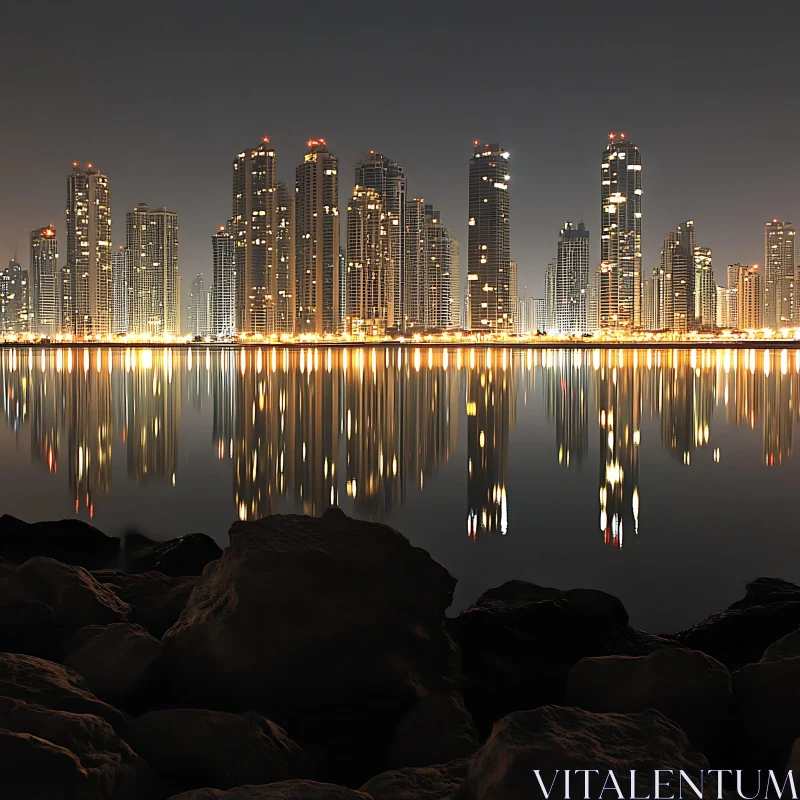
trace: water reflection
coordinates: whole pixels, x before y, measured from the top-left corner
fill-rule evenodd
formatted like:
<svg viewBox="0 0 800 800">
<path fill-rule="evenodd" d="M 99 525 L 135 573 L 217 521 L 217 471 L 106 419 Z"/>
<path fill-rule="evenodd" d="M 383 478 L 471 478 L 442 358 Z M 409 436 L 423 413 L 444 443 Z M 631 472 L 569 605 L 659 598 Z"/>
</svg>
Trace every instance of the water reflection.
<svg viewBox="0 0 800 800">
<path fill-rule="evenodd" d="M 402 507 L 413 491 L 438 499 L 430 484 L 445 463 L 456 457 L 463 466 L 466 528 L 469 537 L 514 534 L 523 498 L 509 496 L 509 453 L 530 447 L 528 440 L 514 438 L 520 402 L 525 414 L 537 415 L 550 431 L 547 452 L 535 454 L 556 469 L 582 470 L 590 463 L 590 441 L 598 441 L 597 517 L 590 524 L 608 546 L 618 547 L 647 530 L 647 494 L 640 489 L 640 451 L 662 447 L 672 460 L 689 467 L 702 458 L 718 464 L 726 455 L 714 438 L 715 426 L 744 426 L 761 434 L 763 465 L 778 468 L 791 460 L 800 376 L 800 351 L 710 350 L 531 350 L 409 347 L 130 350 L 74 347 L 48 350 L 6 349 L 0 351 L 3 414 L 17 445 L 29 437 L 31 463 L 54 474 L 65 473 L 75 513 L 93 518 L 98 503 L 112 494 L 116 460 L 125 465 L 131 483 L 175 487 L 182 469 L 180 436 L 184 416 L 207 418 L 208 458 L 229 464 L 234 512 L 242 519 L 258 518 L 290 506 L 314 515 L 346 498 L 359 516 L 381 518 Z M 649 439 L 642 434 L 645 420 L 653 421 Z M 37 518 L 33 492 L 29 517 Z"/>
</svg>

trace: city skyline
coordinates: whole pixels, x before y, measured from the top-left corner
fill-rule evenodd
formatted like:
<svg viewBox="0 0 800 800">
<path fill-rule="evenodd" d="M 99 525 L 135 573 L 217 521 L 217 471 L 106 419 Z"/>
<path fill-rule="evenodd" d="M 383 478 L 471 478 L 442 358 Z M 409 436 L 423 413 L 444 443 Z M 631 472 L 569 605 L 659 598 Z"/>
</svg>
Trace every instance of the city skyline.
<svg viewBox="0 0 800 800">
<path fill-rule="evenodd" d="M 144 98 L 127 98 L 132 111 L 110 120 L 100 104 L 79 110 L 68 102 L 64 80 L 52 65 L 73 63 L 70 38 L 88 19 L 108 34 L 117 15 L 90 1 L 76 20 L 65 8 L 42 3 L 9 10 L 1 58 L 22 73 L 14 86 L 4 87 L 17 113 L 3 135 L 4 151 L 17 155 L 8 168 L 0 210 L 0 249 L 4 261 L 25 249 L 28 231 L 62 218 L 60 181 L 64 163 L 92 161 L 113 178 L 115 217 L 151 196 L 177 212 L 182 219 L 182 276 L 188 280 L 208 265 L 207 232 L 228 219 L 230 155 L 266 133 L 280 149 L 283 166 L 299 162 L 308 135 L 326 135 L 346 174 L 365 148 L 387 153 L 405 167 L 409 195 L 432 199 L 456 240 L 466 242 L 467 214 L 461 156 L 474 137 L 501 141 L 513 158 L 512 257 L 520 263 L 519 291 L 540 281 L 552 252 L 552 237 L 566 220 L 584 220 L 593 233 L 592 260 L 597 258 L 600 236 L 594 219 L 596 144 L 611 130 L 627 130 L 647 155 L 643 269 L 655 267 L 664 234 L 682 220 L 694 218 L 718 264 L 761 262 L 760 226 L 766 219 L 798 219 L 795 159 L 762 159 L 746 193 L 739 190 L 738 158 L 756 139 L 764 134 L 761 110 L 786 90 L 771 77 L 791 66 L 790 50 L 778 46 L 792 26 L 769 27 L 769 57 L 743 60 L 733 43 L 763 31 L 769 21 L 755 12 L 721 19 L 704 8 L 692 8 L 693 37 L 652 48 L 667 17 L 666 10 L 639 8 L 629 23 L 636 62 L 629 76 L 631 103 L 607 104 L 600 76 L 591 69 L 603 47 L 593 34 L 604 12 L 588 7 L 571 22 L 570 59 L 553 61 L 560 17 L 554 10 L 505 8 L 508 45 L 502 80 L 497 82 L 499 63 L 469 81 L 464 54 L 481 33 L 467 5 L 457 13 L 428 8 L 432 28 L 446 19 L 451 36 L 428 53 L 429 34 L 404 16 L 391 19 L 398 39 L 420 51 L 402 85 L 382 113 L 351 114 L 337 87 L 356 98 L 384 78 L 386 67 L 354 71 L 342 20 L 332 20 L 330 33 L 312 33 L 314 45 L 302 60 L 290 52 L 302 22 L 294 11 L 275 19 L 275 56 L 286 60 L 281 87 L 255 90 L 254 103 L 233 77 L 236 68 L 199 54 L 216 51 L 216 18 L 206 7 L 192 7 L 192 35 L 185 31 L 182 2 L 164 10 L 160 27 L 146 31 L 153 62 L 168 62 L 185 88 L 178 104 L 169 85 L 143 79 L 160 125 L 156 136 L 136 117 Z M 116 46 L 103 70 L 86 70 L 88 92 L 104 97 L 118 94 L 132 70 L 146 77 L 155 69 L 131 54 L 142 42 L 141 21 L 130 20 L 112 36 Z M 789 108 L 778 127 L 769 128 L 770 152 L 792 153 L 796 111 Z M 663 116 L 663 108 L 676 96 L 693 101 L 701 113 L 683 121 Z M 48 118 L 64 116 L 68 124 L 52 138 L 36 103 L 46 85 Z M 235 116 L 210 118 L 208 96 L 237 108 Z M 24 56 L 30 30 L 45 38 L 35 64 Z M 685 188 L 701 168 L 706 189 L 687 203 Z M 332 52 L 330 84 L 316 84 L 311 78 Z M 556 83 L 580 83 L 580 103 L 554 89 Z M 403 122 L 426 118 L 426 136 L 419 137 Z M 361 20 L 366 27 L 380 29 L 383 14 Z M 42 31 L 34 22 L 46 7 L 50 24 Z M 245 65 L 257 56 L 249 44 L 240 55 Z M 691 157 L 674 155 L 689 140 Z M 543 68 L 553 79 L 530 81 Z M 476 92 L 483 102 L 470 107 L 468 98 Z M 512 101 L 524 95 L 525 110 Z M 546 70 L 557 62 L 558 76 Z M 425 73 L 438 75 L 431 86 Z"/>
</svg>

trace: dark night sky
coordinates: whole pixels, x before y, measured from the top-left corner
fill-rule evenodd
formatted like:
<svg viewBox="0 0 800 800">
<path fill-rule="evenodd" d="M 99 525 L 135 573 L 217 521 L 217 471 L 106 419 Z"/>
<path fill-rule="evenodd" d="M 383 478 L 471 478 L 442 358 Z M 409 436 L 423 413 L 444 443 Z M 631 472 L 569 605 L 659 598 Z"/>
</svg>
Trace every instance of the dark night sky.
<svg viewBox="0 0 800 800">
<path fill-rule="evenodd" d="M 468 162 L 473 138 L 498 142 L 511 153 L 512 256 L 520 262 L 520 291 L 542 296 L 541 280 L 564 219 L 584 219 L 592 235 L 594 258 L 599 252 L 599 165 L 608 130 L 624 131 L 643 151 L 644 270 L 650 274 L 666 231 L 685 219 L 695 219 L 699 244 L 712 247 L 718 280 L 723 281 L 727 262 L 763 262 L 763 221 L 774 216 L 800 222 L 798 139 L 800 132 L 798 2 L 745 3 L 697 2 L 582 3 L 405 1 L 396 3 L 167 0 L 147 3 L 86 0 L 3 0 L 0 16 L 0 150 L 5 161 L 0 189 L 0 264 L 18 250 L 27 265 L 27 233 L 53 221 L 63 242 L 65 179 L 73 160 L 91 161 L 109 176 L 112 190 L 114 244 L 124 242 L 124 212 L 140 201 L 178 211 L 181 228 L 181 271 L 185 283 L 198 270 L 210 276 L 210 235 L 230 214 L 230 174 L 233 155 L 268 134 L 277 151 L 279 178 L 291 182 L 307 138 L 322 135 L 340 158 L 342 208 L 352 187 L 352 166 L 360 150 L 378 149 L 404 165 L 410 194 L 434 203 L 465 252 Z"/>
</svg>

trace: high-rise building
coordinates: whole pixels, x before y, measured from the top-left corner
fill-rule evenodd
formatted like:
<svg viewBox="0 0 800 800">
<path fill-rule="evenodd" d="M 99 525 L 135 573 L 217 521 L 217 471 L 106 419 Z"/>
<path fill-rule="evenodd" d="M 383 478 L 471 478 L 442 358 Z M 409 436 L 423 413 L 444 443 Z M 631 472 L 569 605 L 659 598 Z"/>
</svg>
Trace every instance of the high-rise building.
<svg viewBox="0 0 800 800">
<path fill-rule="evenodd" d="M 58 245 L 55 226 L 51 225 L 30 232 L 30 262 L 31 328 L 43 336 L 50 336 L 60 333 Z"/>
<path fill-rule="evenodd" d="M 512 319 L 515 319 L 517 308 L 517 303 L 519 298 L 518 285 L 518 263 L 514 260 L 510 260 L 510 267 L 509 290 L 510 301 L 512 310 Z M 516 327 L 515 324 L 512 329 Z"/>
<path fill-rule="evenodd" d="M 349 203 L 347 220 L 346 327 L 350 333 L 384 333 L 387 327 L 392 294 L 389 279 L 391 274 L 390 255 L 389 221 L 383 211 L 381 195 L 374 189 L 356 185 Z"/>
<path fill-rule="evenodd" d="M 65 263 L 62 268 L 60 297 L 63 331 L 81 337 L 93 335 L 105 336 L 111 332 L 113 301 L 111 253 L 111 221 L 109 180 L 90 164 L 84 169 L 73 161 L 73 169 L 67 180 L 66 230 L 67 246 Z"/>
<path fill-rule="evenodd" d="M 180 300 L 178 266 L 178 223 L 177 214 L 164 208 L 152 209 L 145 203 L 141 203 L 126 215 L 126 246 L 130 254 L 133 289 L 129 311 L 131 332 L 141 335 L 152 336 L 177 335 L 180 331 Z"/>
<path fill-rule="evenodd" d="M 555 288 L 554 327 L 560 333 L 588 333 L 587 312 L 587 291 L 589 279 L 589 261 L 590 257 L 589 234 L 583 222 L 577 224 L 567 221 L 561 231 L 558 243 L 555 277 Z"/>
<path fill-rule="evenodd" d="M 219 226 L 218 231 L 212 237 L 213 275 L 211 309 L 211 335 L 220 340 L 233 338 L 237 335 L 236 320 L 236 288 L 237 284 L 236 255 L 236 241 L 234 235 L 224 226 Z"/>
<path fill-rule="evenodd" d="M 515 325 L 514 332 L 522 335 L 536 332 L 535 320 L 536 316 L 535 307 L 535 299 L 529 296 L 519 297 L 517 304 L 517 309 L 515 317 Z"/>
<path fill-rule="evenodd" d="M 638 147 L 629 141 L 624 134 L 611 134 L 602 158 L 601 171 L 601 270 L 604 274 L 599 281 L 600 296 L 598 302 L 600 328 L 635 328 L 641 326 L 641 195 L 641 155 Z"/>
<path fill-rule="evenodd" d="M 132 260 L 130 251 L 123 245 L 112 256 L 113 311 L 112 328 L 113 334 L 125 334 L 131 330 L 131 311 L 133 304 L 134 293 Z"/>
<path fill-rule="evenodd" d="M 737 317 L 739 330 L 757 330 L 764 327 L 763 318 L 764 297 L 762 285 L 762 279 L 757 265 L 751 266 L 741 266 L 738 275 L 737 304 Z"/>
<path fill-rule="evenodd" d="M 202 273 L 196 275 L 191 287 L 189 298 L 188 318 L 189 332 L 192 337 L 204 338 L 210 335 L 210 318 L 211 314 L 210 301 L 210 293 L 207 291 Z"/>
<path fill-rule="evenodd" d="M 275 240 L 276 218 L 276 155 L 268 137 L 264 137 L 258 146 L 239 153 L 233 163 L 233 208 L 231 224 L 237 247 L 237 329 L 241 332 L 264 334 L 275 330 L 275 300 L 277 296 L 277 250 Z"/>
<path fill-rule="evenodd" d="M 29 313 L 30 305 L 29 292 L 28 271 L 22 269 L 20 264 L 15 260 L 11 260 L 8 266 L 0 275 L 0 335 L 29 333 Z"/>
<path fill-rule="evenodd" d="M 694 291 L 695 275 L 694 256 L 696 244 L 694 222 L 690 220 L 678 225 L 665 239 L 661 254 L 660 270 L 663 281 L 663 288 L 660 292 L 658 313 L 659 329 L 669 331 L 684 332 L 695 329 L 695 308 Z"/>
<path fill-rule="evenodd" d="M 451 325 L 455 328 L 459 328 L 463 326 L 463 319 L 461 299 L 461 280 L 460 257 L 460 247 L 459 242 L 451 236 L 450 242 L 451 276 L 450 285 L 451 293 L 450 297 L 451 315 Z"/>
<path fill-rule="evenodd" d="M 694 309 L 695 327 L 699 330 L 707 331 L 715 329 L 716 324 L 716 303 L 717 299 L 716 284 L 713 271 L 711 249 L 697 246 L 694 249 Z"/>
<path fill-rule="evenodd" d="M 643 279 L 642 286 L 642 325 L 643 329 L 650 331 L 656 330 L 655 299 L 654 286 L 657 279 L 654 277 Z"/>
<path fill-rule="evenodd" d="M 765 223 L 765 253 L 763 283 L 764 287 L 764 327 L 784 328 L 800 322 L 800 305 L 795 300 L 795 255 L 796 231 L 792 223 L 774 219 Z"/>
<path fill-rule="evenodd" d="M 449 329 L 453 327 L 450 299 L 452 295 L 452 261 L 451 238 L 448 229 L 444 227 L 438 211 L 428 204 L 425 221 L 427 249 L 427 273 L 428 277 L 427 290 L 428 299 L 426 305 L 426 327 L 434 329 Z"/>
<path fill-rule="evenodd" d="M 296 332 L 322 334 L 340 331 L 343 323 L 340 314 L 339 226 L 338 185 L 338 158 L 329 152 L 325 139 L 312 139 L 307 142 L 308 151 L 296 171 L 296 273 L 297 277 L 296 308 Z"/>
<path fill-rule="evenodd" d="M 275 331 L 290 334 L 294 332 L 295 316 L 296 267 L 295 260 L 295 220 L 296 196 L 294 191 L 281 182 L 276 186 L 276 211 L 275 244 L 277 254 L 276 269 Z"/>
<path fill-rule="evenodd" d="M 719 329 L 736 330 L 738 326 L 738 292 L 737 288 L 731 288 L 716 286 L 716 293 L 717 297 L 716 306 L 716 324 Z"/>
<path fill-rule="evenodd" d="M 534 314 L 531 327 L 532 331 L 544 333 L 547 332 L 547 302 L 545 298 L 533 298 L 534 308 Z"/>
<path fill-rule="evenodd" d="M 479 332 L 511 332 L 513 324 L 513 312 L 510 294 L 510 220 L 508 154 L 495 143 L 485 144 L 475 141 L 473 155 L 470 161 L 469 180 L 468 286 L 470 302 L 470 329 Z"/>
<path fill-rule="evenodd" d="M 415 198 L 407 202 L 404 216 L 405 220 L 405 240 L 404 244 L 405 260 L 404 270 L 405 276 L 404 304 L 405 308 L 405 327 L 409 329 L 424 327 L 427 277 L 427 254 L 425 217 L 426 213 L 425 199 Z"/>
<path fill-rule="evenodd" d="M 737 289 L 739 273 L 743 265 L 737 263 L 737 264 L 728 265 L 726 269 L 727 283 L 727 288 L 732 289 Z"/>
<path fill-rule="evenodd" d="M 556 330 L 557 277 L 557 259 L 553 258 L 548 264 L 545 274 L 545 298 L 546 310 L 544 323 L 546 327 L 542 329 L 549 333 Z"/>
<path fill-rule="evenodd" d="M 406 181 L 403 168 L 396 162 L 379 153 L 371 151 L 360 153 L 359 161 L 355 166 L 355 185 L 376 191 L 381 199 L 383 213 L 386 217 L 386 226 L 390 242 L 389 247 L 390 260 L 387 266 L 388 280 L 387 325 L 401 330 L 405 329 L 406 309 L 405 241 L 406 223 L 405 217 L 406 205 Z"/>
</svg>

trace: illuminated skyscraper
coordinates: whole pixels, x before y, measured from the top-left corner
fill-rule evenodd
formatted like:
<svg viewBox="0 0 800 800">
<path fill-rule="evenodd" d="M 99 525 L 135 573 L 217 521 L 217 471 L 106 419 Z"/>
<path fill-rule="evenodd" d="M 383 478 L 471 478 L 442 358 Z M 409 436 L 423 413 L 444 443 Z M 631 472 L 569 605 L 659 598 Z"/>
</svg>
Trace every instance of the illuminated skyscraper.
<svg viewBox="0 0 800 800">
<path fill-rule="evenodd" d="M 339 252 L 338 157 L 329 153 L 325 139 L 312 139 L 307 142 L 308 149 L 303 162 L 296 168 L 296 190 L 297 194 L 296 217 L 296 272 L 297 276 L 296 333 L 335 333 L 341 329 L 343 322 L 340 317 Z"/>
<path fill-rule="evenodd" d="M 711 249 L 697 246 L 694 250 L 694 310 L 695 328 L 705 331 L 713 330 L 716 325 L 716 284 L 713 271 Z"/>
<path fill-rule="evenodd" d="M 519 296 L 518 287 L 518 263 L 514 260 L 510 260 L 509 292 L 512 311 L 512 319 L 515 318 Z"/>
<path fill-rule="evenodd" d="M 384 214 L 387 218 L 386 226 L 390 242 L 389 248 L 390 260 L 387 266 L 389 295 L 387 306 L 387 325 L 403 331 L 407 314 L 405 306 L 407 302 L 405 244 L 406 218 L 406 181 L 403 168 L 396 162 L 379 153 L 372 151 L 360 153 L 359 161 L 355 166 L 355 185 L 376 191 L 380 197 Z"/>
<path fill-rule="evenodd" d="M 451 324 L 455 329 L 463 326 L 461 279 L 460 258 L 460 247 L 459 242 L 451 236 L 450 241 L 451 276 L 450 285 Z"/>
<path fill-rule="evenodd" d="M 233 208 L 231 225 L 236 244 L 237 281 L 236 314 L 237 329 L 241 332 L 266 333 L 275 330 L 274 303 L 277 293 L 277 250 L 275 245 L 276 211 L 276 151 L 270 146 L 268 137 L 264 137 L 260 145 L 239 153 L 233 163 Z"/>
<path fill-rule="evenodd" d="M 199 337 L 203 338 L 210 335 L 210 294 L 207 289 L 202 274 L 198 274 L 193 281 L 190 289 L 188 315 L 189 333 L 194 337 Z"/>
<path fill-rule="evenodd" d="M 293 333 L 295 321 L 296 263 L 295 251 L 296 243 L 296 193 L 284 183 L 277 183 L 276 204 L 275 246 L 277 251 L 276 266 L 275 330 L 281 333 Z"/>
<path fill-rule="evenodd" d="M 555 277 L 555 292 L 554 317 L 555 329 L 561 333 L 588 333 L 587 314 L 587 292 L 589 277 L 589 261 L 590 257 L 589 234 L 582 221 L 576 225 L 568 220 L 560 232 Z"/>
<path fill-rule="evenodd" d="M 0 334 L 14 334 L 27 333 L 29 329 L 29 307 L 30 309 L 28 271 L 22 269 L 19 263 L 12 260 L 4 271 L 0 272 Z"/>
<path fill-rule="evenodd" d="M 475 141 L 473 155 L 470 162 L 469 179 L 468 285 L 470 314 L 469 329 L 478 332 L 512 331 L 513 313 L 510 294 L 510 220 L 508 154 L 495 143 L 485 144 Z"/>
<path fill-rule="evenodd" d="M 180 306 L 178 272 L 178 223 L 177 214 L 164 208 L 152 209 L 145 203 L 141 203 L 126 215 L 126 246 L 130 254 L 133 289 L 130 308 L 130 332 L 152 336 L 175 335 L 179 333 Z"/>
<path fill-rule="evenodd" d="M 660 270 L 663 287 L 659 294 L 658 319 L 662 330 L 684 332 L 695 329 L 695 302 L 694 298 L 695 270 L 694 262 L 695 246 L 695 230 L 693 221 L 687 221 L 676 227 L 665 239 L 661 254 Z"/>
<path fill-rule="evenodd" d="M 380 194 L 374 189 L 356 185 L 351 199 L 348 204 L 347 233 L 346 313 L 348 330 L 353 333 L 383 333 L 389 323 L 389 307 L 393 301 L 393 291 L 390 285 L 391 268 L 390 263 L 390 241 L 388 225 L 390 221 L 384 213 Z"/>
<path fill-rule="evenodd" d="M 602 156 L 601 175 L 601 269 L 605 274 L 600 278 L 598 303 L 600 328 L 633 328 L 641 326 L 641 156 L 639 148 L 626 139 L 624 134 L 615 135 L 611 132 L 608 144 Z"/>
<path fill-rule="evenodd" d="M 113 310 L 112 333 L 117 334 L 123 334 L 129 332 L 131 323 L 131 311 L 133 304 L 133 276 L 132 261 L 130 252 L 125 246 L 121 246 L 112 256 Z"/>
<path fill-rule="evenodd" d="M 763 284 L 764 288 L 764 326 L 774 328 L 787 327 L 800 322 L 800 305 L 795 300 L 795 255 L 796 231 L 792 223 L 774 219 L 765 223 L 765 252 Z"/>
<path fill-rule="evenodd" d="M 716 324 L 718 328 L 725 329 L 734 330 L 738 328 L 738 292 L 737 288 L 730 288 L 718 286 L 716 288 L 717 297 L 716 306 Z"/>
<path fill-rule="evenodd" d="M 236 267 L 236 243 L 233 234 L 221 225 L 216 233 L 212 237 L 213 269 L 211 335 L 218 339 L 227 339 L 235 337 L 237 332 L 235 311 L 236 307 L 235 300 L 237 272 Z"/>
<path fill-rule="evenodd" d="M 762 279 L 757 265 L 749 266 L 741 266 L 738 273 L 737 308 L 738 326 L 739 330 L 756 330 L 764 327 L 763 318 L 764 297 L 762 285 Z"/>
<path fill-rule="evenodd" d="M 30 261 L 31 329 L 45 336 L 51 336 L 60 332 L 58 244 L 54 225 L 32 231 L 30 235 Z"/>
<path fill-rule="evenodd" d="M 110 194 L 108 178 L 90 165 L 83 169 L 74 161 L 72 171 L 67 180 L 66 230 L 67 240 L 66 258 L 61 277 L 61 306 L 63 331 L 77 336 L 108 335 L 112 327 L 113 292 L 112 283 Z"/>
<path fill-rule="evenodd" d="M 552 259 L 549 263 L 545 273 L 545 301 L 546 307 L 545 322 L 546 328 L 542 330 L 549 332 L 553 332 L 556 327 L 556 309 L 557 287 L 557 259 Z"/>
</svg>

